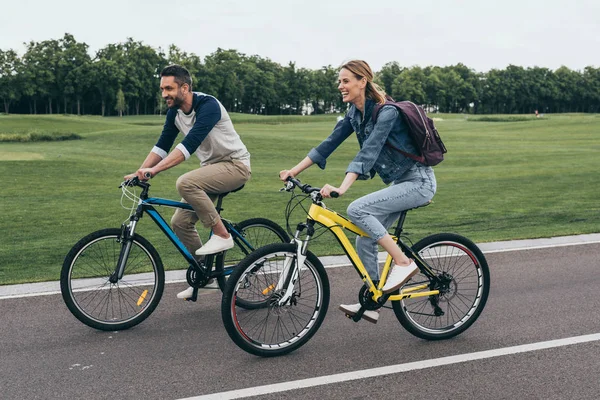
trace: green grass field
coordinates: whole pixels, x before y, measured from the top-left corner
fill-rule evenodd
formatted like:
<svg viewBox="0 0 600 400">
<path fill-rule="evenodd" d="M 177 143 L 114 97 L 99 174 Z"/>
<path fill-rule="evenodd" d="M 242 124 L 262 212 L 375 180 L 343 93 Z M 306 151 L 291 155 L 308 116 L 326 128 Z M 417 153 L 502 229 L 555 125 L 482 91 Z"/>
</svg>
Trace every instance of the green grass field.
<svg viewBox="0 0 600 400">
<path fill-rule="evenodd" d="M 413 241 L 432 233 L 446 231 L 460 233 L 478 242 L 600 232 L 599 179 L 600 115 L 569 114 L 565 115 L 546 115 L 544 119 L 518 118 L 496 116 L 487 120 L 470 121 L 463 115 L 435 115 L 438 128 L 449 150 L 446 160 L 435 169 L 439 187 L 433 205 L 409 213 L 406 228 Z M 118 227 L 129 215 L 121 206 L 121 193 L 118 187 L 123 175 L 135 171 L 156 141 L 163 123 L 161 116 L 110 118 L 93 117 L 0 115 L 0 136 L 48 133 L 66 138 L 75 133 L 81 140 L 0 142 L 0 206 L 2 233 L 0 237 L 0 284 L 57 280 L 64 257 L 75 242 L 88 233 L 105 227 Z M 290 194 L 279 192 L 278 171 L 291 167 L 331 132 L 336 117 L 331 115 L 314 117 L 233 115 L 235 126 L 252 155 L 252 178 L 244 190 L 226 198 L 223 216 L 234 221 L 259 216 L 270 218 L 283 225 L 285 206 Z M 341 183 L 346 167 L 359 147 L 352 137 L 330 159 L 324 172 L 315 166 L 299 177 L 316 186 Z M 167 269 L 179 269 L 188 267 L 148 217 L 140 223 L 138 231 L 156 246 Z M 173 182 L 181 174 L 198 166 L 198 161 L 195 157 L 153 179 L 151 192 L 154 196 L 178 199 Z M 374 180 L 357 182 L 343 198 L 326 201 L 329 207 L 344 213 L 351 200 L 384 186 L 377 176 Z M 342 251 L 330 234 L 324 233 L 311 248 L 317 255 L 338 254 Z M 169 219 L 172 210 L 161 209 Z M 296 214 L 294 224 L 303 216 Z"/>
</svg>

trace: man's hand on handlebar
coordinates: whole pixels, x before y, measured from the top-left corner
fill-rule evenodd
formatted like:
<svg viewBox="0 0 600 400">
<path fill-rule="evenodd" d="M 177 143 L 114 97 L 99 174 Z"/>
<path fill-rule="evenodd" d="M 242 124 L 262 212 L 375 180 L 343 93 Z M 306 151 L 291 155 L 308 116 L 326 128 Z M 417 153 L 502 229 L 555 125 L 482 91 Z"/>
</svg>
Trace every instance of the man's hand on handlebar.
<svg viewBox="0 0 600 400">
<path fill-rule="evenodd" d="M 152 168 L 139 168 L 135 173 L 127 175 L 124 176 L 124 180 L 127 181 L 131 180 L 132 178 L 137 177 L 140 181 L 144 181 L 148 180 L 154 176 L 156 175 L 152 172 Z"/>
</svg>

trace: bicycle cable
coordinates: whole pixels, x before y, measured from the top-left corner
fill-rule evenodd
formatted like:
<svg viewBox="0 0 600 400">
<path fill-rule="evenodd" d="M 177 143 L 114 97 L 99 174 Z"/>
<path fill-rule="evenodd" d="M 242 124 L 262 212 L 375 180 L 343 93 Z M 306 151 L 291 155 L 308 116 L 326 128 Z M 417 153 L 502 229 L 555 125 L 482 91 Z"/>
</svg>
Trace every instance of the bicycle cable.
<svg viewBox="0 0 600 400">
<path fill-rule="evenodd" d="M 138 196 L 136 191 L 135 186 L 126 185 L 124 182 L 121 186 L 122 192 L 121 199 L 120 203 L 123 208 L 129 211 L 129 218 L 134 214 L 138 204 L 139 204 L 140 200 L 139 196 Z M 124 199 L 131 201 L 131 206 L 125 205 L 124 203 Z"/>
<path fill-rule="evenodd" d="M 312 197 L 306 194 L 298 195 L 292 190 L 291 193 L 291 197 L 286 206 L 285 214 L 286 224 L 286 228 L 289 234 L 293 236 L 294 234 L 291 229 L 290 223 L 289 221 L 294 210 L 299 206 L 304 212 L 304 214 L 308 215 L 309 211 L 304 205 L 303 203 L 305 200 L 310 198 L 312 203 Z M 319 224 L 315 227 L 315 235 L 309 238 L 309 242 L 318 238 L 326 232 L 331 231 L 331 228 L 336 227 L 341 227 L 341 225 L 337 224 L 331 227 L 327 227 Z M 298 199 L 299 198 L 294 204 L 294 200 Z M 320 233 L 316 234 L 320 229 Z"/>
</svg>

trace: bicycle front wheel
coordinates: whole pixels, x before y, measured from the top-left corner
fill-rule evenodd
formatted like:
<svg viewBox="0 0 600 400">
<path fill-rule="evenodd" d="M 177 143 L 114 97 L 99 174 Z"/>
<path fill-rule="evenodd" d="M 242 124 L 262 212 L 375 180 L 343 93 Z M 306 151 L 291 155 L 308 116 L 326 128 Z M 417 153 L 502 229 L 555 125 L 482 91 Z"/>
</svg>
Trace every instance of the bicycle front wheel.
<svg viewBox="0 0 600 400">
<path fill-rule="evenodd" d="M 459 235 L 448 233 L 442 233 L 429 236 L 416 243 L 412 248 L 429 266 L 439 279 L 431 282 L 424 274 L 419 273 L 411 278 L 403 288 L 408 289 L 412 286 L 428 283 L 430 290 L 440 290 L 440 294 L 427 297 L 414 297 L 392 302 L 394 311 L 401 325 L 412 334 L 422 339 L 433 340 L 447 339 L 456 336 L 472 325 L 482 312 L 488 297 L 490 285 L 490 276 L 487 262 L 482 252 L 472 241 Z"/>
<path fill-rule="evenodd" d="M 316 333 L 325 317 L 329 303 L 330 292 L 328 278 L 321 262 L 313 253 L 308 252 L 303 265 L 297 266 L 296 244 L 270 244 L 257 250 L 244 259 L 230 276 L 223 295 L 221 311 L 224 325 L 229 335 L 238 346 L 251 354 L 266 357 L 283 355 L 295 350 L 302 346 Z M 262 305 L 251 309 L 239 304 L 238 298 Z M 296 278 L 291 275 L 294 270 L 299 271 Z"/>
<path fill-rule="evenodd" d="M 217 281 L 220 288 L 223 292 L 227 281 L 227 277 L 240 261 L 253 251 L 268 244 L 279 243 L 290 243 L 290 237 L 283 228 L 276 223 L 268 219 L 262 218 L 251 218 L 243 221 L 233 226 L 239 235 L 232 233 L 234 240 L 235 246 L 223 255 L 218 255 L 215 259 L 217 270 L 222 270 L 223 274 L 217 277 Z"/>
<path fill-rule="evenodd" d="M 122 278 L 113 283 L 111 279 L 116 269 L 123 243 L 119 240 L 121 233 L 121 229 L 105 229 L 90 234 L 83 238 L 73 247 L 64 260 L 60 281 L 62 296 L 68 308 L 75 317 L 85 324 L 96 329 L 107 331 L 127 329 L 145 320 L 154 310 L 158 304 L 163 293 L 165 277 L 162 262 L 155 248 L 145 239 L 137 234 L 133 238 Z"/>
</svg>

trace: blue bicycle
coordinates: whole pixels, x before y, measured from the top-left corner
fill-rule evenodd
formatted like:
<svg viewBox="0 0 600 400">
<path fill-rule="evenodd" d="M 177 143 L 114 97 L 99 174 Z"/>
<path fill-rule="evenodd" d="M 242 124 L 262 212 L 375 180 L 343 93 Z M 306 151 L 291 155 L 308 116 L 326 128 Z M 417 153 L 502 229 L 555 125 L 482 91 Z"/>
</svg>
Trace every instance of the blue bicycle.
<svg viewBox="0 0 600 400">
<path fill-rule="evenodd" d="M 155 206 L 163 206 L 193 210 L 189 204 L 161 198 L 149 197 L 150 183 L 135 178 L 121 184 L 122 198 L 131 200 L 130 217 L 120 228 L 103 229 L 87 235 L 76 243 L 65 258 L 62 268 L 60 282 L 62 296 L 68 308 L 75 317 L 85 324 L 96 329 L 108 331 L 127 329 L 144 321 L 156 308 L 162 296 L 165 282 L 165 273 L 159 253 L 149 241 L 136 232 L 136 226 L 145 213 L 150 217 L 178 250 L 189 265 L 186 276 L 188 284 L 195 289 L 191 301 L 196 301 L 198 288 L 202 288 L 216 278 L 220 290 L 224 289 L 227 278 L 237 264 L 255 249 L 271 243 L 290 242 L 290 238 L 284 229 L 274 222 L 263 218 L 253 218 L 237 223 L 222 219 L 225 226 L 233 238 L 235 245 L 233 249 L 213 255 L 206 256 L 203 262 L 198 262 L 177 237 Z M 255 308 L 255 303 L 240 298 L 237 303 L 239 307 Z M 221 214 L 223 199 L 228 193 L 218 194 L 216 209 Z M 136 188 L 142 189 L 138 197 Z"/>
</svg>

